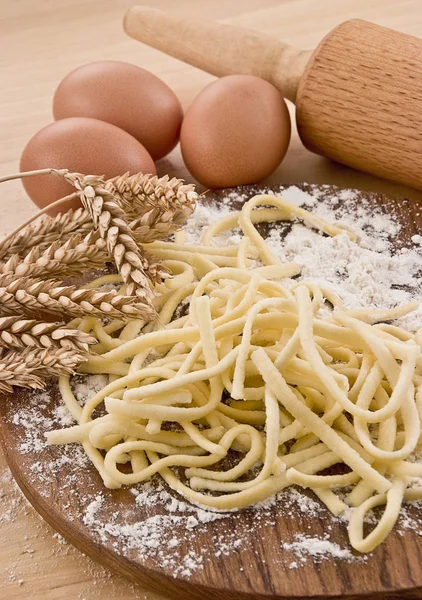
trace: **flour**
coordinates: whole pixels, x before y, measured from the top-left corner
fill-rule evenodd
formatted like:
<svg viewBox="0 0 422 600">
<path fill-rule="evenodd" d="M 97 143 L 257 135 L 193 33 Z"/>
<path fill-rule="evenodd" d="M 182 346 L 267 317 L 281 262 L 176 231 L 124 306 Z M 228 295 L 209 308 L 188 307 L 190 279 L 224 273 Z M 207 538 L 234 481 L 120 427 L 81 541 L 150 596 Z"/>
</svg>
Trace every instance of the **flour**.
<svg viewBox="0 0 422 600">
<path fill-rule="evenodd" d="M 206 205 L 199 202 L 193 214 L 188 221 L 184 229 L 186 236 L 190 243 L 198 243 L 206 229 L 213 223 L 217 221 L 222 217 L 228 215 L 232 210 L 229 203 L 225 202 L 215 205 Z"/>
<path fill-rule="evenodd" d="M 390 308 L 410 302 L 420 290 L 420 280 L 418 276 L 421 269 L 422 257 L 414 249 L 394 255 L 376 252 L 358 245 L 350 240 L 346 233 L 332 237 L 323 237 L 317 233 L 300 225 L 294 225 L 282 244 L 279 232 L 274 231 L 267 242 L 270 249 L 282 262 L 297 262 L 301 268 L 301 275 L 299 279 L 312 281 L 335 292 L 342 300 L 346 309 L 367 308 Z"/>
<path fill-rule="evenodd" d="M 312 211 L 329 223 L 336 223 L 353 231 L 358 235 L 358 243 L 352 242 L 346 233 L 332 237 L 326 236 L 297 222 L 290 224 L 274 224 L 266 240 L 266 244 L 274 255 L 282 262 L 296 262 L 301 268 L 301 275 L 294 281 L 303 280 L 312 281 L 336 293 L 342 300 L 346 309 L 371 308 L 392 308 L 422 297 L 422 248 L 419 241 L 422 236 L 415 234 L 411 239 L 415 247 L 403 246 L 395 251 L 394 245 L 401 232 L 401 226 L 392 212 L 385 212 L 381 207 L 366 199 L 358 198 L 354 190 L 321 191 L 310 186 L 310 192 L 304 191 L 294 185 L 277 193 L 290 203 Z M 225 202 L 209 207 L 202 206 L 190 217 L 186 231 L 188 243 L 198 243 L 207 227 L 228 213 L 227 200 L 238 203 L 246 198 L 230 193 Z M 402 327 L 413 332 L 422 325 L 422 307 L 396 322 Z M 238 245 L 241 238 L 239 228 L 217 236 L 214 242 L 216 246 Z M 285 280 L 285 285 L 292 285 L 293 281 Z"/>
<path fill-rule="evenodd" d="M 286 551 L 292 551 L 300 561 L 303 564 L 307 562 L 308 557 L 312 558 L 314 562 L 319 562 L 323 560 L 328 560 L 333 558 L 343 560 L 357 562 L 355 561 L 366 562 L 367 556 L 358 557 L 354 556 L 349 548 L 341 548 L 337 543 L 330 541 L 329 536 L 317 537 L 313 537 L 302 534 L 297 534 L 293 543 L 284 543 L 280 546 Z M 289 568 L 297 568 L 297 561 L 289 564 Z"/>
<path fill-rule="evenodd" d="M 93 375 L 88 378 L 81 376 L 72 377 L 71 387 L 76 399 L 82 407 L 89 398 L 102 389 L 108 384 L 108 378 L 104 375 Z"/>
</svg>

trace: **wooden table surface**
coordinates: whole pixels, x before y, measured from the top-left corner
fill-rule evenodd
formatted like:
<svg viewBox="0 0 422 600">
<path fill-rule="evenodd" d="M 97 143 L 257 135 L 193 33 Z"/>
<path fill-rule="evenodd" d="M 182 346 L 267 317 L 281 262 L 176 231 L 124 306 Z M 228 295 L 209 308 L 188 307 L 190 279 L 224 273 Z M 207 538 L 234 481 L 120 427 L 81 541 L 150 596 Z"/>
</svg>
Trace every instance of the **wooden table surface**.
<svg viewBox="0 0 422 600">
<path fill-rule="evenodd" d="M 17 172 L 20 153 L 31 135 L 52 120 L 51 106 L 52 94 L 57 84 L 71 69 L 90 61 L 108 59 L 129 61 L 151 70 L 171 86 L 186 107 L 194 97 L 212 78 L 208 75 L 127 38 L 122 30 L 122 15 L 130 2 L 113 0 L 0 0 L 0 176 Z M 0 576 L 1 596 L 10 600 L 29 598 L 36 600 L 71 599 L 112 599 L 165 600 L 157 595 L 132 584 L 100 567 L 58 538 L 21 496 L 11 478 L 4 460 L 0 454 Z M 218 19 L 227 23 L 252 28 L 281 38 L 294 45 L 311 48 L 335 25 L 350 18 L 362 18 L 418 36 L 422 38 L 422 7 L 419 0 L 180 0 L 150 0 L 154 6 L 202 18 Z M 288 154 L 282 165 L 270 180 L 282 183 L 307 182 L 326 183 L 379 191 L 415 198 L 422 198 L 421 193 L 337 165 L 304 150 L 295 132 Z M 3 184 L 0 196 L 0 236 L 14 227 L 36 211 L 18 182 Z M 160 161 L 158 170 L 190 179 L 177 147 L 170 156 Z"/>
</svg>

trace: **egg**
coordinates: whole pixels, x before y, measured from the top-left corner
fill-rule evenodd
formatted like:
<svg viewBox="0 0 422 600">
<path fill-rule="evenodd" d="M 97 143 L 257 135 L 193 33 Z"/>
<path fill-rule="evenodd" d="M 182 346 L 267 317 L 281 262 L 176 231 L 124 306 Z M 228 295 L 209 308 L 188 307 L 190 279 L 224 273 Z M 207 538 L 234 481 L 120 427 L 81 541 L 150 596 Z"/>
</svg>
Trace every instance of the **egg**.
<svg viewBox="0 0 422 600">
<path fill-rule="evenodd" d="M 151 157 L 143 146 L 132 136 L 118 127 L 99 120 L 87 118 L 68 118 L 49 124 L 33 136 L 24 149 L 20 162 L 20 171 L 28 171 L 47 168 L 68 169 L 69 171 L 87 174 L 104 175 L 106 179 L 129 172 L 133 174 L 139 172 L 155 174 L 155 166 Z M 34 177 L 27 177 L 22 180 L 26 191 L 36 205 L 42 208 L 74 191 L 72 186 L 56 175 L 43 175 Z M 69 205 L 52 210 L 49 214 L 56 214 L 68 209 Z M 72 208 L 80 206 L 79 201 L 72 201 Z"/>
<path fill-rule="evenodd" d="M 181 105 L 175 94 L 166 84 L 153 74 L 135 65 L 117 61 L 102 61 L 86 64 L 76 69 L 67 75 L 59 85 L 55 93 L 53 103 L 53 112 L 55 120 L 72 117 L 87 117 L 99 119 L 121 128 L 137 139 L 148 151 L 155 161 L 168 154 L 178 142 L 183 113 Z"/>
<path fill-rule="evenodd" d="M 285 156 L 290 141 L 291 127 L 290 118 L 285 101 L 276 88 L 266 81 L 254 76 L 244 75 L 232 75 L 223 77 L 204 88 L 194 100 L 188 109 L 182 124 L 180 141 L 184 161 L 191 174 L 201 183 L 208 187 L 215 188 L 235 186 L 257 182 L 269 175 L 275 170 Z"/>
</svg>

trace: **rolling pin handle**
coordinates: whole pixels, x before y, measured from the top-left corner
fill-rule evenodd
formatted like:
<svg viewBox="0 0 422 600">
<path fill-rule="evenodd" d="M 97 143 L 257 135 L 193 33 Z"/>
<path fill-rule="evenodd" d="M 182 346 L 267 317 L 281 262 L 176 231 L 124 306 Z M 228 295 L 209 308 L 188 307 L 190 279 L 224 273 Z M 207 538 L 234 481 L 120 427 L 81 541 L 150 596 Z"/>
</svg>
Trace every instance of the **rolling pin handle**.
<svg viewBox="0 0 422 600">
<path fill-rule="evenodd" d="M 162 11 L 146 6 L 134 6 L 128 10 L 124 18 L 124 30 L 133 38 L 183 61 L 219 77 L 232 74 L 251 74 L 265 79 L 277 87 L 284 97 L 294 102 L 300 80 L 310 56 L 311 52 L 298 50 L 271 37 L 253 31 L 212 22 L 190 19 L 179 16 L 172 16 Z"/>
</svg>

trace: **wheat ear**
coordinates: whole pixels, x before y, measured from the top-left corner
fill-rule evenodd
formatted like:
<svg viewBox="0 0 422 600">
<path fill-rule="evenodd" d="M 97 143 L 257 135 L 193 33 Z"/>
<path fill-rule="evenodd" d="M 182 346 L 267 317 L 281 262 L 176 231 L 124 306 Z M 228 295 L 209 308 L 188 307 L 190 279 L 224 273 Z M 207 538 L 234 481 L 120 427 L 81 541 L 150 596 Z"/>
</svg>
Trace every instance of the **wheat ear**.
<svg viewBox="0 0 422 600">
<path fill-rule="evenodd" d="M 0 240 L 0 260 L 7 260 L 14 255 L 25 256 L 32 248 L 36 247 L 43 250 L 59 239 L 63 243 L 69 240 L 73 235 L 78 234 L 83 236 L 88 234 L 93 228 L 92 221 L 88 212 L 82 207 L 76 210 L 70 210 L 53 218 L 45 215 L 28 225 L 23 229 L 7 240 Z"/>
<path fill-rule="evenodd" d="M 141 248 L 136 243 L 126 219 L 125 211 L 118 205 L 113 195 L 104 188 L 104 181 L 98 176 L 85 176 L 75 173 L 67 173 L 63 177 L 76 188 L 81 201 L 84 207 L 90 214 L 95 227 L 99 230 L 101 237 L 105 240 L 110 254 L 113 258 L 117 268 L 127 286 L 127 293 L 131 295 L 135 294 L 151 306 L 151 300 L 153 295 L 147 274 L 149 266 Z"/>
<path fill-rule="evenodd" d="M 105 189 L 111 192 L 125 212 L 136 239 L 142 243 L 147 243 L 164 238 L 181 228 L 193 211 L 198 195 L 195 191 L 194 184 L 185 184 L 183 180 L 166 176 L 160 178 L 156 176 L 139 174 L 133 175 L 126 174 L 113 178 L 105 182 Z"/>
<path fill-rule="evenodd" d="M 164 238 L 180 228 L 193 211 L 198 196 L 192 184 L 185 184 L 183 180 L 166 176 L 160 178 L 156 176 L 139 173 L 135 175 L 124 174 L 104 182 L 100 177 L 69 173 L 66 169 L 51 169 L 20 173 L 1 178 L 0 182 L 18 178 L 49 174 L 67 178 L 75 176 L 80 180 L 90 177 L 95 181 L 95 185 L 101 182 L 107 191 L 111 192 L 125 212 L 132 229 L 136 229 L 136 238 L 141 244 Z M 59 215 L 53 219 L 49 217 L 39 218 L 42 213 L 70 198 L 66 197 L 57 201 L 31 217 L 30 221 L 38 219 L 37 225 L 23 225 L 0 241 L 0 259 L 5 260 L 13 254 L 25 254 L 31 247 L 39 245 L 44 248 L 59 238 L 66 242 L 66 230 L 70 223 L 72 233 L 88 233 L 90 217 L 89 213 L 80 209 Z"/>
<path fill-rule="evenodd" d="M 34 279 L 27 277 L 16 277 L 12 274 L 0 275 L 0 316 L 5 316 L 21 314 L 27 317 L 37 319 L 62 318 L 92 316 L 102 319 L 106 317 L 125 319 L 138 318 L 149 321 L 155 318 L 156 314 L 154 309 L 144 303 L 136 302 L 136 298 L 119 294 L 114 290 L 106 292 L 69 286 L 62 286 L 60 281 Z"/>
<path fill-rule="evenodd" d="M 8 351 L 0 355 L 0 391 L 5 392 L 12 392 L 12 386 L 24 387 L 34 389 L 39 389 L 44 387 L 44 379 L 62 375 L 63 374 L 72 374 L 78 365 L 87 360 L 87 354 L 71 348 L 65 347 L 60 348 L 38 349 L 27 348 L 21 352 Z"/>
<path fill-rule="evenodd" d="M 24 258 L 17 254 L 12 255 L 6 262 L 0 265 L 0 273 L 4 274 L 13 272 L 17 276 L 28 276 L 33 278 L 58 277 L 77 275 L 83 273 L 86 269 L 103 267 L 109 258 L 106 244 L 97 231 L 92 231 L 85 237 L 74 233 L 65 243 L 58 239 L 45 249 L 38 246 L 33 247 Z"/>
<path fill-rule="evenodd" d="M 84 332 L 77 329 L 71 329 L 60 323 L 42 322 L 31 319 L 24 319 L 19 316 L 12 316 L 0 318 L 0 346 L 10 349 L 12 348 L 23 349 L 28 347 L 45 348 L 54 348 L 65 347 L 88 352 L 90 344 L 95 344 L 97 340 L 93 337 Z"/>
</svg>

